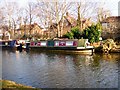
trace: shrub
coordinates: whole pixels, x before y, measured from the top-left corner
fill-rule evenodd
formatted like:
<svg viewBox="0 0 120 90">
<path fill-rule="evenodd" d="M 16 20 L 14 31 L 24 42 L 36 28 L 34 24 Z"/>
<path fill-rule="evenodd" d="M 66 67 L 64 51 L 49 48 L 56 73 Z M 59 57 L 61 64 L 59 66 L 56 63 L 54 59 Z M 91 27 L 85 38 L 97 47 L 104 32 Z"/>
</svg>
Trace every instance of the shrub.
<svg viewBox="0 0 120 90">
<path fill-rule="evenodd" d="M 71 39 L 80 39 L 81 38 L 81 34 L 78 26 L 74 27 L 73 27 L 70 32 L 67 32 L 63 37 Z"/>
<path fill-rule="evenodd" d="M 68 32 L 62 37 L 70 39 L 74 39 L 73 34 L 72 32 Z"/>
<path fill-rule="evenodd" d="M 99 28 L 97 24 L 96 25 L 92 25 L 87 28 L 83 31 L 83 38 L 88 39 L 89 42 L 91 43 L 98 42 L 101 34 L 102 33 L 98 30 L 100 30 L 100 26 Z"/>
</svg>

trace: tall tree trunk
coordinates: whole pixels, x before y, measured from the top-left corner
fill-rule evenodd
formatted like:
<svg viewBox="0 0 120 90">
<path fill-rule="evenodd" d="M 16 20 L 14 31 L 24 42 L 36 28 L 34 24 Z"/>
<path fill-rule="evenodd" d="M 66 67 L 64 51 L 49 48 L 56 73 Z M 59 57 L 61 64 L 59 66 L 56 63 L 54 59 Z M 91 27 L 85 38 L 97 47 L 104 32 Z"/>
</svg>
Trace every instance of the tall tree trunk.
<svg viewBox="0 0 120 90">
<path fill-rule="evenodd" d="M 58 6 L 58 2 L 56 2 L 56 16 L 57 28 L 57 37 L 60 37 L 60 28 L 59 21 L 59 17 Z"/>
<path fill-rule="evenodd" d="M 78 14 L 77 25 L 79 26 L 81 33 L 82 31 L 82 26 L 81 13 L 80 9 L 81 7 L 79 3 L 78 6 Z"/>
<path fill-rule="evenodd" d="M 31 33 L 32 25 L 31 27 L 32 20 L 31 9 L 31 5 L 29 8 L 30 10 L 30 14 L 29 12 L 30 18 L 30 29 L 29 33 L 31 37 Z"/>
</svg>

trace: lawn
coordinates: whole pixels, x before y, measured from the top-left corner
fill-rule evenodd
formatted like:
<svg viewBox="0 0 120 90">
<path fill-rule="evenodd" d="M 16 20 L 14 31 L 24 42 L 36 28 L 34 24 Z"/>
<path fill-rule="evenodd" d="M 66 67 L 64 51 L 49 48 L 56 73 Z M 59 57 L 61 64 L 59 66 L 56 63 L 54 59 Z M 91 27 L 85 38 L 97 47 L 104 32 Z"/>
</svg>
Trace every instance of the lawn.
<svg viewBox="0 0 120 90">
<path fill-rule="evenodd" d="M 30 86 L 26 86 L 21 84 L 18 84 L 12 81 L 6 80 L 0 80 L 0 89 L 5 90 L 27 90 L 25 89 L 32 90 L 42 90 L 40 89 L 34 88 Z"/>
</svg>

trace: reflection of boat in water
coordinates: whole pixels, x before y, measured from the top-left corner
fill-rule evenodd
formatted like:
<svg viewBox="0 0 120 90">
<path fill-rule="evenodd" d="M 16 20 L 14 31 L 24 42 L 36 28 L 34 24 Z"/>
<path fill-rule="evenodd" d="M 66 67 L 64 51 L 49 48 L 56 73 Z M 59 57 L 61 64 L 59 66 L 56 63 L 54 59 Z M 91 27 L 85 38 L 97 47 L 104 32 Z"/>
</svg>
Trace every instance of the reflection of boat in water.
<svg viewBox="0 0 120 90">
<path fill-rule="evenodd" d="M 31 41 L 30 44 L 30 48 L 31 50 L 44 51 L 54 51 L 57 52 L 55 51 L 60 52 L 58 51 L 62 52 L 66 52 L 81 53 L 93 53 L 94 51 L 94 50 L 93 46 L 89 46 L 86 41 L 88 40 L 85 39 L 82 39 L 78 40 L 45 40 L 41 41 L 43 40 L 39 41 Z"/>
</svg>

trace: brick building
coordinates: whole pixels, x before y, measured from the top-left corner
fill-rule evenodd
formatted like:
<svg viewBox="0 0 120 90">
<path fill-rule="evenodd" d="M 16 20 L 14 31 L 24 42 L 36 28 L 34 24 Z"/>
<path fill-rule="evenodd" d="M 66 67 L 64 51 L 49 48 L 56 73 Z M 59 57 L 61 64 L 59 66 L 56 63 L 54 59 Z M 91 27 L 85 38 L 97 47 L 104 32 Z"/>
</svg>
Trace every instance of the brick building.
<svg viewBox="0 0 120 90">
<path fill-rule="evenodd" d="M 102 30 L 102 35 L 103 39 L 108 39 L 109 38 L 113 39 L 117 41 L 120 41 L 120 16 L 110 16 L 112 17 L 108 17 L 101 22 L 102 24 L 103 32 Z"/>
</svg>

